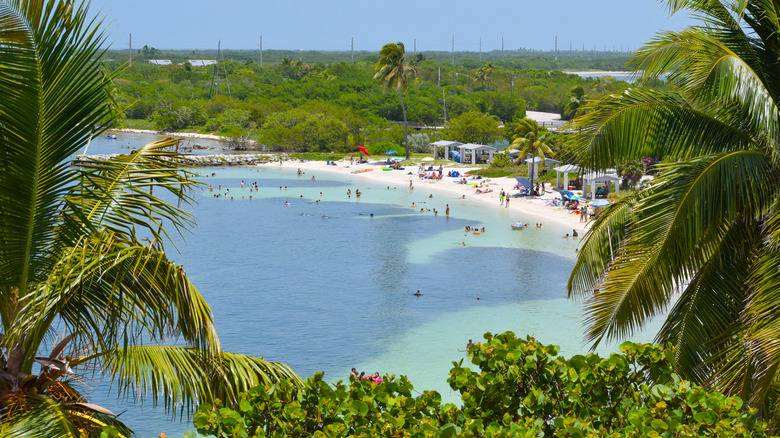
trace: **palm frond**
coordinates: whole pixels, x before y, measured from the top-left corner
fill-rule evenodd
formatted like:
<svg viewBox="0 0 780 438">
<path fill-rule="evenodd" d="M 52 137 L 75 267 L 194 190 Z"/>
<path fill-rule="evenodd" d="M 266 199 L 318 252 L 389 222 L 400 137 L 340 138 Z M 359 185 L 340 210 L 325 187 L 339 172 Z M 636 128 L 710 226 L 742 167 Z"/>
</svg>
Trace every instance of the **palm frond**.
<svg viewBox="0 0 780 438">
<path fill-rule="evenodd" d="M 187 277 L 184 269 L 167 259 L 165 253 L 152 246 L 137 246 L 109 232 L 94 233 L 70 250 L 52 272 L 48 282 L 41 283 L 39 288 L 25 298 L 26 304 L 20 311 L 19 324 L 6 334 L 9 340 L 26 338 L 33 345 L 40 341 L 57 315 L 75 335 L 75 347 L 88 346 L 108 350 L 134 343 L 143 332 L 147 339 L 159 340 L 181 335 L 186 342 L 215 354 L 221 350 L 209 306 Z"/>
<path fill-rule="evenodd" d="M 587 339 L 597 345 L 604 338 L 621 339 L 630 334 L 668 305 L 676 288 L 691 280 L 712 253 L 720 238 L 719 226 L 740 216 L 760 214 L 767 206 L 773 173 L 773 169 L 766 155 L 752 151 L 738 151 L 700 158 L 686 163 L 668 164 L 661 170 L 664 174 L 649 196 L 643 197 L 636 206 L 637 217 L 628 230 L 618 255 L 611 260 L 599 289 L 587 300 Z"/>
<path fill-rule="evenodd" d="M 302 384 L 301 380 L 288 366 L 281 363 L 267 361 L 262 358 L 230 353 L 206 357 L 196 349 L 184 347 L 166 346 L 136 346 L 98 354 L 78 359 L 76 362 L 98 360 L 112 377 L 118 395 L 138 397 L 142 400 L 149 400 L 155 404 L 162 398 L 165 410 L 174 414 L 180 409 L 188 414 L 201 403 L 211 403 L 220 399 L 227 407 L 238 404 L 238 394 L 258 385 L 267 385 L 282 379 L 289 379 L 298 384 Z"/>
<path fill-rule="evenodd" d="M 105 40 L 98 20 L 88 18 L 85 6 L 53 0 L 11 0 L 0 3 L 0 38 L 3 54 L 3 67 L 0 71 L 0 93 L 3 97 L 3 109 L 0 113 L 0 124 L 3 128 L 3 152 L 0 156 L 0 249 L 0 285 L 24 287 L 30 279 L 39 279 L 53 262 L 48 256 L 48 246 L 53 237 L 58 219 L 57 210 L 63 195 L 73 187 L 72 172 L 67 159 L 98 130 L 106 126 L 112 116 L 111 99 L 106 85 L 110 78 L 101 71 L 99 62 Z"/>
<path fill-rule="evenodd" d="M 180 233 L 194 225 L 194 219 L 191 214 L 181 209 L 181 205 L 193 202 L 189 192 L 199 183 L 193 180 L 185 165 L 181 164 L 182 155 L 171 150 L 179 141 L 169 138 L 150 143 L 128 155 L 122 155 L 106 160 L 86 160 L 79 163 L 81 183 L 64 198 L 69 210 L 65 215 L 60 241 L 66 244 L 72 243 L 71 239 L 80 237 L 86 231 L 105 229 L 124 236 L 134 236 L 138 229 L 144 230 L 161 242 L 168 238 L 162 223 L 173 227 Z M 172 196 L 178 206 L 160 196 Z"/>
<path fill-rule="evenodd" d="M 670 343 L 675 346 L 675 359 L 676 372 L 684 378 L 704 385 L 713 375 L 710 359 L 728 346 L 731 336 L 739 322 L 748 295 L 749 273 L 756 258 L 754 253 L 760 244 L 761 236 L 756 221 L 743 218 L 723 226 L 724 235 L 713 249 L 712 253 L 685 288 L 670 312 L 656 337 L 656 341 L 663 344 Z"/>
<path fill-rule="evenodd" d="M 629 89 L 619 96 L 610 96 L 587 105 L 585 113 L 566 126 L 574 132 L 566 141 L 566 148 L 563 155 L 587 169 L 604 170 L 625 162 L 650 157 L 673 160 L 684 160 L 713 153 L 750 148 L 752 140 L 749 135 L 727 121 L 719 119 L 690 105 L 679 95 L 652 90 Z"/>
</svg>

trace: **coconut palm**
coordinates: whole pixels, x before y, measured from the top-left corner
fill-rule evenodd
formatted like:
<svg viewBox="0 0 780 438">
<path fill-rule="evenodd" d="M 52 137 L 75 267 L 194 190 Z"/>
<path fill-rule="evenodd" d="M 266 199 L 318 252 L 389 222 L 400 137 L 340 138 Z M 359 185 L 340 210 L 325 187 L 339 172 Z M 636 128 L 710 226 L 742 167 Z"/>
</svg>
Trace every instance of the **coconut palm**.
<svg viewBox="0 0 780 438">
<path fill-rule="evenodd" d="M 568 284 L 569 296 L 586 301 L 587 337 L 595 346 L 604 339 L 623 339 L 646 325 L 653 316 L 666 316 L 656 340 L 675 343 L 678 372 L 683 376 L 742 397 L 777 425 L 780 354 L 780 235 L 780 110 L 779 44 L 780 23 L 776 3 L 764 1 L 667 0 L 671 12 L 685 9 L 702 18 L 704 25 L 661 34 L 636 53 L 630 63 L 641 81 L 666 75 L 676 92 L 632 88 L 587 106 L 589 111 L 576 119 L 569 153 L 586 169 L 603 170 L 624 162 L 649 157 L 663 159 L 655 182 L 604 211 L 589 231 Z"/>
<path fill-rule="evenodd" d="M 211 311 L 182 268 L 166 257 L 165 246 L 169 232 L 182 233 L 193 224 L 193 218 L 183 209 L 191 200 L 189 193 L 197 184 L 186 169 L 175 167 L 181 156 L 172 150 L 176 142 L 170 139 L 152 143 L 133 153 L 108 160 L 84 160 L 77 166 L 70 165 L 72 156 L 114 120 L 117 113 L 110 94 L 112 74 L 102 71 L 100 61 L 105 41 L 100 20 L 91 18 L 85 6 L 58 0 L 2 0 L 0 8 L 0 243 L 0 435 L 21 429 L 31 436 L 98 436 L 103 425 L 114 425 L 127 434 L 127 428 L 105 409 L 90 403 L 83 394 L 85 379 L 106 376 L 114 381 L 117 393 L 156 401 L 161 398 L 169 411 L 190 410 L 200 403 L 221 399 L 228 404 L 236 403 L 238 391 L 281 378 L 298 379 L 286 365 L 221 351 Z"/>
<path fill-rule="evenodd" d="M 474 82 L 480 82 L 483 90 L 489 82 L 493 72 L 495 70 L 495 66 L 492 62 L 488 62 L 486 65 L 476 70 L 475 79 L 474 77 Z"/>
<path fill-rule="evenodd" d="M 380 51 L 380 59 L 373 67 L 377 71 L 374 77 L 384 83 L 386 93 L 393 90 L 397 91 L 402 110 L 404 122 L 404 137 L 406 152 L 406 159 L 410 158 L 408 139 L 407 120 L 405 107 L 403 99 L 403 94 L 408 88 L 409 82 L 417 77 L 417 69 L 413 66 L 405 64 L 405 49 L 402 42 L 385 44 Z"/>
<path fill-rule="evenodd" d="M 570 90 L 570 99 L 567 103 L 564 108 L 564 117 L 567 119 L 572 119 L 580 114 L 588 98 L 583 87 L 577 86 Z"/>
<path fill-rule="evenodd" d="M 525 118 L 518 121 L 513 130 L 511 147 L 520 150 L 518 157 L 518 165 L 522 164 L 522 160 L 530 154 L 532 158 L 531 169 L 531 185 L 533 188 L 536 174 L 533 170 L 536 166 L 536 157 L 540 158 L 541 163 L 543 166 L 546 156 L 552 157 L 554 154 L 550 145 L 549 131 L 545 127 L 540 127 L 535 120 Z"/>
</svg>

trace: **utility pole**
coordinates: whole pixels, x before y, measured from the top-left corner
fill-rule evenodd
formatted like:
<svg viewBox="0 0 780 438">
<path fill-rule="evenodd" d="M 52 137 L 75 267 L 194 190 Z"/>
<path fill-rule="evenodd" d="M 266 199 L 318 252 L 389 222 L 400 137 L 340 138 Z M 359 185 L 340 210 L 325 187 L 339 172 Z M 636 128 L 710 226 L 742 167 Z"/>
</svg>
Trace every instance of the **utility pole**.
<svg viewBox="0 0 780 438">
<path fill-rule="evenodd" d="M 438 87 L 441 87 L 441 68 L 439 65 L 438 70 Z"/>
<path fill-rule="evenodd" d="M 570 52 L 574 51 L 572 49 L 573 43 L 574 42 L 570 41 L 570 48 L 569 52 Z"/>
<path fill-rule="evenodd" d="M 260 37 L 260 55 L 259 62 L 260 68 L 263 68 L 263 38 L 261 34 Z"/>
<path fill-rule="evenodd" d="M 132 48 L 132 35 L 130 32 L 129 37 L 129 67 L 132 67 L 132 61 L 133 57 Z"/>
<path fill-rule="evenodd" d="M 216 89 L 216 95 L 220 94 L 219 93 L 220 69 L 220 64 L 224 63 L 224 57 L 221 52 L 221 40 L 218 40 L 218 49 L 217 56 L 212 82 L 212 87 L 210 91 L 209 98 L 213 97 L 212 91 Z M 229 96 L 231 96 L 229 81 L 227 74 L 227 70 L 223 68 L 225 77 L 225 80 Z"/>
<path fill-rule="evenodd" d="M 555 39 L 555 61 L 559 60 L 558 59 L 558 38 L 556 34 Z"/>
<path fill-rule="evenodd" d="M 446 97 L 445 92 L 446 91 L 442 90 L 443 100 L 444 118 L 444 126 L 446 127 L 447 120 L 446 105 Z"/>
<path fill-rule="evenodd" d="M 351 62 L 354 62 L 354 37 L 351 37 Z"/>
<path fill-rule="evenodd" d="M 480 36 L 479 43 L 479 57 L 480 63 L 482 60 L 482 39 Z"/>
<path fill-rule="evenodd" d="M 452 53 L 451 64 L 454 65 L 454 56 L 455 38 L 453 33 L 452 40 Z"/>
</svg>

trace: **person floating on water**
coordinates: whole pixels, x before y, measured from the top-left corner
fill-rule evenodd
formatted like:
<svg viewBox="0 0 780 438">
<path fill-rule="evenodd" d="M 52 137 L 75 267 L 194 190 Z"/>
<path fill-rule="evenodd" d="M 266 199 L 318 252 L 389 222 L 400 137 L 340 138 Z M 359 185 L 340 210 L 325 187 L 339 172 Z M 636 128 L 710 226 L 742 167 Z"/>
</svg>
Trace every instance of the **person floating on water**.
<svg viewBox="0 0 780 438">
<path fill-rule="evenodd" d="M 572 234 L 573 237 L 578 237 L 578 233 L 577 233 L 576 229 L 573 229 Z"/>
<path fill-rule="evenodd" d="M 414 295 L 418 297 L 422 295 L 420 291 L 421 290 L 417 290 L 417 292 L 412 295 Z"/>
</svg>

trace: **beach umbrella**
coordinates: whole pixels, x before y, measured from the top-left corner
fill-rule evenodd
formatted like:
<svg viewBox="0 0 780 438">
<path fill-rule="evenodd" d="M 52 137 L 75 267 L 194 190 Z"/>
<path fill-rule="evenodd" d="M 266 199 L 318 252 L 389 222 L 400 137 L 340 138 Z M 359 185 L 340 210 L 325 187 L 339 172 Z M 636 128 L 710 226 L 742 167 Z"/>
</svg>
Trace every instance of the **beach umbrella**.
<svg viewBox="0 0 780 438">
<path fill-rule="evenodd" d="M 603 207 L 611 205 L 611 204 L 608 200 L 602 199 L 598 200 L 597 200 L 592 203 L 591 206 L 596 207 Z"/>
<path fill-rule="evenodd" d="M 397 151 L 395 150 L 390 150 L 385 152 L 385 155 L 393 155 L 397 153 Z"/>
<path fill-rule="evenodd" d="M 358 150 L 363 153 L 367 156 L 371 155 L 370 154 L 366 148 L 362 146 L 358 145 L 357 146 Z"/>
<path fill-rule="evenodd" d="M 572 192 L 567 190 L 564 190 L 560 191 L 560 194 L 570 199 L 575 196 L 577 196 Z"/>
<path fill-rule="evenodd" d="M 530 180 L 524 177 L 516 177 L 518 184 L 522 185 L 527 188 L 529 189 L 531 188 L 531 184 Z"/>
</svg>

